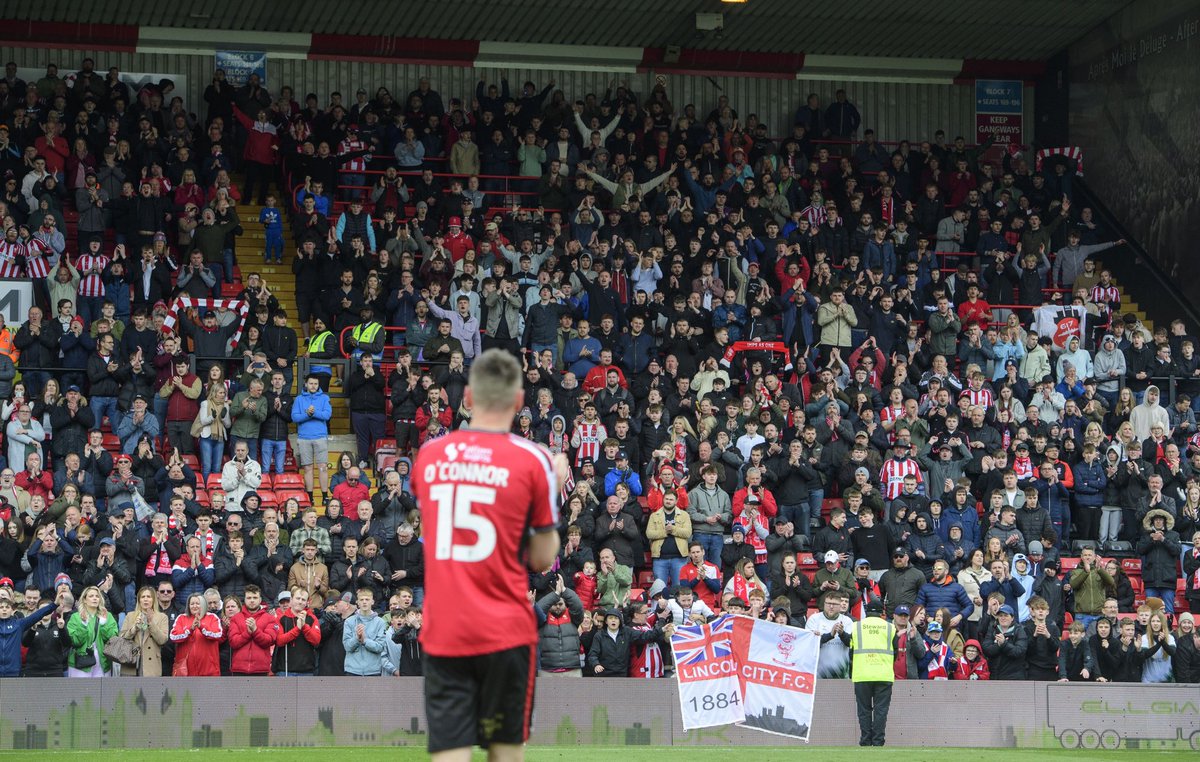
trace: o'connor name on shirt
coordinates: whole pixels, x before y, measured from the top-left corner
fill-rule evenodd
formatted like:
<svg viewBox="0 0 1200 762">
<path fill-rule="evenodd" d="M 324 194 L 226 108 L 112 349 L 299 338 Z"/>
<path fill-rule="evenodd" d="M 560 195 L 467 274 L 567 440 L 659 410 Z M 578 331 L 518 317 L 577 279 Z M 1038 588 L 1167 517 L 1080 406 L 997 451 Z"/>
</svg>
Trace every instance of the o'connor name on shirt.
<svg viewBox="0 0 1200 762">
<path fill-rule="evenodd" d="M 425 478 L 426 482 L 445 481 L 462 481 L 493 486 L 506 487 L 508 483 L 509 469 L 482 463 L 443 462 L 427 466 L 425 470 Z"/>
</svg>

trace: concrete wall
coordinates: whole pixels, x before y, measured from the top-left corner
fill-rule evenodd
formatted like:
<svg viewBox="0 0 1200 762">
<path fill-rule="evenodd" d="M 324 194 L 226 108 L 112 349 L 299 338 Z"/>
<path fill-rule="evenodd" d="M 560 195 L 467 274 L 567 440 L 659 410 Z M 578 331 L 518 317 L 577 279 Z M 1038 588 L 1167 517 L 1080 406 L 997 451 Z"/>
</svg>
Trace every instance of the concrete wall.
<svg viewBox="0 0 1200 762">
<path fill-rule="evenodd" d="M 424 746 L 426 727 L 420 678 L 229 678 L 149 679 L 122 678 L 58 680 L 0 679 L 0 749 L 43 748 L 58 749 L 289 746 Z M 888 727 L 887 745 L 915 747 L 1136 748 L 1200 748 L 1200 686 L 904 681 L 895 685 Z M 802 745 L 799 741 L 733 726 L 683 732 L 674 680 L 544 678 L 539 681 L 532 743 L 539 745 L 589 745 L 622 746 Z M 820 681 L 817 686 L 812 744 L 850 746 L 858 743 L 852 685 L 847 681 Z"/>
<path fill-rule="evenodd" d="M 1086 181 L 1169 276 L 1175 280 L 1194 305 L 1200 303 L 1200 259 L 1194 256 L 1195 231 L 1200 224 L 1200 110 L 1200 78 L 1200 0 L 1162 0 L 1152 3 L 1134 3 L 1070 48 L 1070 140 L 1085 151 Z"/>
</svg>

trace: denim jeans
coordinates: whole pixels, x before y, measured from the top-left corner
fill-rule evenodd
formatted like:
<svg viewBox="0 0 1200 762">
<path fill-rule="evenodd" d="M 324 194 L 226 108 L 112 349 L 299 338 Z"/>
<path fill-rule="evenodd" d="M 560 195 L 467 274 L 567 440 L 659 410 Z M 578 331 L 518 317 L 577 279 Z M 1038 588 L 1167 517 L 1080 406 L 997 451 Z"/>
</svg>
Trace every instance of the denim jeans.
<svg viewBox="0 0 1200 762">
<path fill-rule="evenodd" d="M 261 439 L 261 457 L 260 461 L 263 473 L 270 473 L 273 463 L 275 474 L 283 474 L 287 445 L 286 440 L 277 440 Z"/>
<path fill-rule="evenodd" d="M 211 437 L 198 437 L 201 461 L 202 476 L 206 482 L 208 477 L 211 473 L 219 473 L 221 469 L 225 442 Z"/>
<path fill-rule="evenodd" d="M 807 502 L 793 504 L 779 504 L 779 516 L 792 523 L 796 534 L 803 534 L 810 537 L 810 508 Z"/>
<path fill-rule="evenodd" d="M 166 416 L 169 404 L 169 400 L 156 394 L 153 399 L 152 404 L 152 411 L 159 424 L 159 431 L 166 434 Z"/>
<path fill-rule="evenodd" d="M 96 297 L 78 296 L 76 299 L 76 306 L 77 314 L 84 319 L 86 325 L 90 326 L 92 322 L 101 316 L 101 308 L 104 300 L 103 297 Z M 56 304 L 52 307 L 57 310 Z"/>
<path fill-rule="evenodd" d="M 226 271 L 225 266 L 221 263 L 212 262 L 207 264 L 214 277 L 214 284 L 211 289 L 211 295 L 213 299 L 220 298 L 222 285 L 224 281 Z M 200 310 L 201 318 L 205 314 L 206 310 Z M 232 273 L 232 266 L 228 271 Z"/>
<path fill-rule="evenodd" d="M 719 533 L 693 532 L 693 541 L 698 542 L 703 546 L 706 560 L 720 567 L 721 563 L 721 556 L 725 542 L 724 535 Z"/>
<path fill-rule="evenodd" d="M 809 517 L 809 526 L 804 529 L 804 533 L 811 538 L 813 534 L 811 527 L 811 523 L 813 519 L 820 521 L 822 517 L 822 505 L 824 498 L 824 489 L 818 490 L 810 490 L 808 499 Z M 797 524 L 796 531 L 800 531 L 800 528 Z"/>
<path fill-rule="evenodd" d="M 660 580 L 666 584 L 668 591 L 673 587 L 679 584 L 679 575 L 687 560 L 686 558 L 678 557 L 671 558 L 657 558 L 652 561 L 652 572 L 656 580 Z M 670 541 L 674 538 L 667 538 L 666 541 Z"/>
<path fill-rule="evenodd" d="M 118 407 L 118 401 L 116 397 L 105 397 L 93 396 L 90 401 L 90 407 L 95 418 L 95 425 L 98 429 L 101 426 L 103 417 L 107 415 L 109 419 L 111 428 L 115 435 L 121 419 Z"/>
</svg>

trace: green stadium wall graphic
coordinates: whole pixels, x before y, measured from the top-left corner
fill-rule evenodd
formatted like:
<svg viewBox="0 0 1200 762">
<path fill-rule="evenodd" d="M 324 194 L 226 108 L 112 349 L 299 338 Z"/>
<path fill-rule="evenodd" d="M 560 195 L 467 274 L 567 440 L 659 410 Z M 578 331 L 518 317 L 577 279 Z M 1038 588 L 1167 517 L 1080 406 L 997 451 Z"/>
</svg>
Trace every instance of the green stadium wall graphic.
<svg viewBox="0 0 1200 762">
<path fill-rule="evenodd" d="M 0 679 L 0 749 L 212 748 L 360 746 L 424 746 L 426 729 L 420 678 L 143 678 L 54 680 Z M 1200 749 L 1200 685 L 1116 685 L 998 682 L 901 681 L 895 685 L 887 739 L 892 746 L 968 746 L 1048 748 Z M 540 679 L 532 742 L 541 745 L 657 746 L 781 745 L 788 739 L 731 726 L 684 732 L 673 680 L 557 678 Z M 817 688 L 812 744 L 854 746 L 858 738 L 852 686 L 848 681 L 820 681 Z M 969 704 L 989 708 L 970 725 L 941 722 L 930 708 Z"/>
</svg>

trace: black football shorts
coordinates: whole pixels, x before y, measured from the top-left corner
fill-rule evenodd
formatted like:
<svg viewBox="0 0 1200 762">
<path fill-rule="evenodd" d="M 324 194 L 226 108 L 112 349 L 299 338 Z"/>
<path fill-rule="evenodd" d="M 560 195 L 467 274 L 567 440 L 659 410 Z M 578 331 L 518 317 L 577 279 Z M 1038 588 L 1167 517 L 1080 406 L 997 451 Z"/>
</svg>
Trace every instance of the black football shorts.
<svg viewBox="0 0 1200 762">
<path fill-rule="evenodd" d="M 534 682 L 536 677 L 535 650 L 532 646 L 520 646 L 497 652 L 469 657 L 450 657 L 424 656 L 425 708 L 429 730 L 428 749 L 430 753 L 477 745 L 486 748 L 492 743 L 518 745 L 528 741 L 534 701 Z"/>
</svg>

